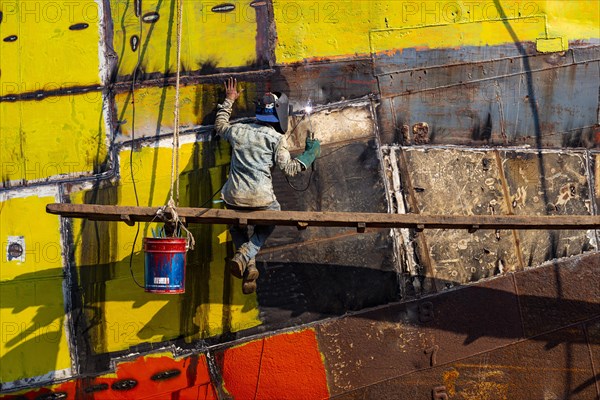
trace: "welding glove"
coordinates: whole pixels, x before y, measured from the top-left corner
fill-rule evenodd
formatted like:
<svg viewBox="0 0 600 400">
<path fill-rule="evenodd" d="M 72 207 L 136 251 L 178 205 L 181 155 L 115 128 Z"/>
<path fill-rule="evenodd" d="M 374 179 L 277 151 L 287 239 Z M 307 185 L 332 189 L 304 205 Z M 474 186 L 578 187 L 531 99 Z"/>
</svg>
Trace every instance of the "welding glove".
<svg viewBox="0 0 600 400">
<path fill-rule="evenodd" d="M 311 139 L 307 137 L 305 147 L 305 151 L 299 156 L 295 158 L 303 165 L 304 169 L 306 169 L 313 163 L 316 158 L 320 156 L 320 141 L 316 139 Z"/>
</svg>

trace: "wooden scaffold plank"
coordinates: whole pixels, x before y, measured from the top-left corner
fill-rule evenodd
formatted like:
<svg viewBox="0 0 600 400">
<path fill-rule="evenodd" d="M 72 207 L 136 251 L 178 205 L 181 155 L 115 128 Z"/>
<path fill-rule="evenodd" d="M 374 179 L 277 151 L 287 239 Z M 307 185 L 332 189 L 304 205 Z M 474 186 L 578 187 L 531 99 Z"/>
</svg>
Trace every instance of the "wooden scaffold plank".
<svg viewBox="0 0 600 400">
<path fill-rule="evenodd" d="M 583 230 L 600 228 L 600 216 L 588 215 L 532 216 L 510 215 L 472 215 L 468 216 L 444 215 L 366 213 L 344 212 L 270 211 L 245 211 L 220 209 L 180 207 L 176 210 L 179 217 L 184 218 L 187 223 L 214 224 L 237 224 L 241 223 L 249 225 L 274 225 L 293 226 L 305 228 L 310 226 L 321 227 L 348 227 L 363 231 L 368 228 L 409 228 L 418 230 L 429 229 L 465 229 L 473 232 L 479 229 L 500 229 Z M 139 207 L 104 205 L 55 203 L 46 205 L 47 212 L 65 217 L 104 221 L 122 221 L 130 224 L 134 222 L 162 222 L 157 216 L 158 207 Z"/>
</svg>

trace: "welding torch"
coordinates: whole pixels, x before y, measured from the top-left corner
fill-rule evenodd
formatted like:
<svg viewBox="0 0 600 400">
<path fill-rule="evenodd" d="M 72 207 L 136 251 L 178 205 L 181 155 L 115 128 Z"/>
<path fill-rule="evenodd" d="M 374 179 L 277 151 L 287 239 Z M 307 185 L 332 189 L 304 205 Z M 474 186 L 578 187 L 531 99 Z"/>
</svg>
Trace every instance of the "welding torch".
<svg viewBox="0 0 600 400">
<path fill-rule="evenodd" d="M 309 136 L 311 140 L 315 140 L 315 132 L 312 126 L 312 122 L 310 116 L 310 115 L 312 111 L 312 107 L 310 99 L 309 98 L 307 105 L 304 110 L 308 120 L 309 128 L 307 132 L 307 136 Z M 317 159 L 316 158 L 312 164 L 311 163 L 312 172 L 316 171 L 316 169 Z"/>
</svg>

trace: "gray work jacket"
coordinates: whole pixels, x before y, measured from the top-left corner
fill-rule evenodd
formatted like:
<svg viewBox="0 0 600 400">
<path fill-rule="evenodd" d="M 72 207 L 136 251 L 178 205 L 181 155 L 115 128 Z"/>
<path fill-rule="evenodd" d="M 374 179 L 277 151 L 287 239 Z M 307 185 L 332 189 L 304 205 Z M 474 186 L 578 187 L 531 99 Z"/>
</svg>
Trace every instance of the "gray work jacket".
<svg viewBox="0 0 600 400">
<path fill-rule="evenodd" d="M 302 165 L 297 159 L 292 159 L 286 145 L 286 137 L 278 132 L 271 126 L 253 123 L 245 123 L 229 124 L 233 103 L 227 99 L 218 108 L 215 125 L 216 133 L 228 141 L 232 148 L 231 162 L 229 176 L 221 192 L 222 199 L 228 204 L 240 207 L 266 207 L 276 199 L 273 189 L 271 172 L 272 166 L 277 165 L 287 176 L 293 176 L 302 170 Z"/>
</svg>

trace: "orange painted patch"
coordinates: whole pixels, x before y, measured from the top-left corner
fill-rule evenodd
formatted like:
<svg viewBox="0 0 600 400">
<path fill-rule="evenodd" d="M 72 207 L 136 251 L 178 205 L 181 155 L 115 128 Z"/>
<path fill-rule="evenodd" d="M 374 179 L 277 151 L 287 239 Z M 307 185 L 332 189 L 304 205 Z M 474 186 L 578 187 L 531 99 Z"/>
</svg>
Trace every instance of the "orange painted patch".
<svg viewBox="0 0 600 400">
<path fill-rule="evenodd" d="M 325 370 L 318 347 L 314 330 L 310 329 L 288 334 L 282 334 L 255 341 L 236 347 L 224 350 L 216 356 L 222 371 L 225 389 L 236 399 L 255 399 L 292 400 L 309 399 L 313 400 L 329 398 Z"/>
</svg>

